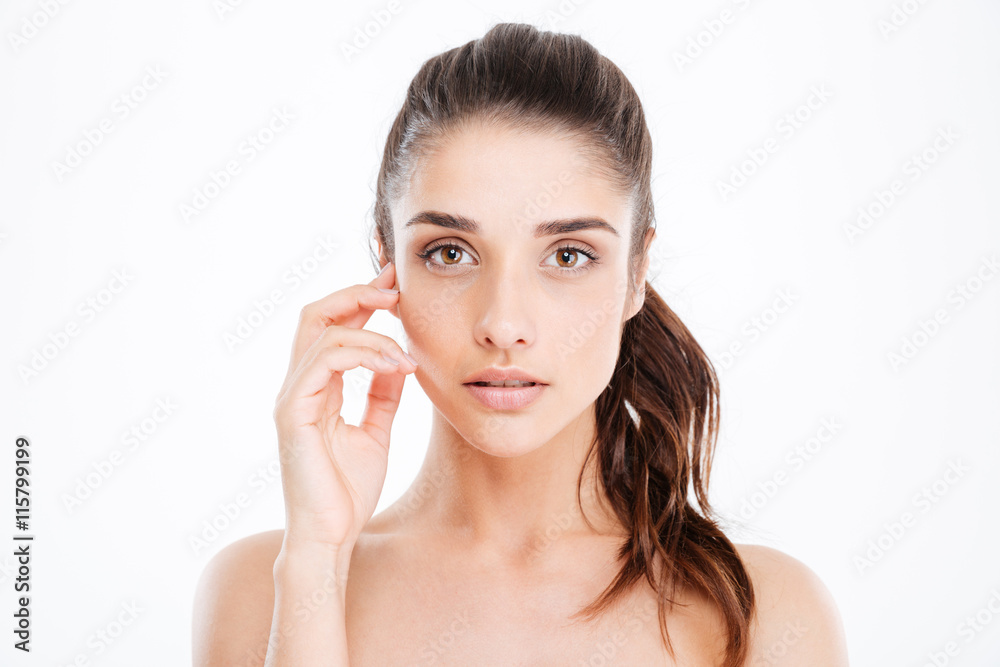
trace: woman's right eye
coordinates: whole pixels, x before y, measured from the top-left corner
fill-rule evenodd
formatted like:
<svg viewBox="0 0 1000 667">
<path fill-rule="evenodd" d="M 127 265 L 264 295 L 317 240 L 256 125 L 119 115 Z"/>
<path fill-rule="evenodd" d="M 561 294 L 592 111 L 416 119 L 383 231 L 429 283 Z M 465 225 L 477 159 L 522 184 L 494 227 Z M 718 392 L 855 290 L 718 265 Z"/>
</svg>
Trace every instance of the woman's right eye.
<svg viewBox="0 0 1000 667">
<path fill-rule="evenodd" d="M 423 252 L 417 255 L 422 259 L 427 261 L 441 249 L 441 261 L 429 262 L 430 264 L 440 266 L 452 266 L 460 264 L 462 259 L 467 255 L 466 251 L 460 246 L 453 243 L 439 243 L 426 248 Z"/>
</svg>

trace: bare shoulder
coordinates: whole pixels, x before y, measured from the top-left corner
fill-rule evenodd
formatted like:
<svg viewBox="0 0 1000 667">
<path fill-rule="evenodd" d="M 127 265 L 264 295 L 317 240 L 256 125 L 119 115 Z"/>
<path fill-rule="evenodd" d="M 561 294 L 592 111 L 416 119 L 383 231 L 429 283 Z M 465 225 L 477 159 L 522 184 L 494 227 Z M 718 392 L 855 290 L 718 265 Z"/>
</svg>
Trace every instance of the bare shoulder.
<svg viewBox="0 0 1000 667">
<path fill-rule="evenodd" d="M 211 558 L 200 575 L 195 592 L 193 604 L 192 635 L 193 667 L 218 667 L 263 665 L 273 613 L 274 601 L 273 567 L 282 545 L 284 530 L 279 529 L 254 534 L 240 539 L 226 546 Z"/>
<path fill-rule="evenodd" d="M 845 633 L 840 613 L 832 594 L 817 574 L 801 561 L 779 550 L 761 545 L 735 544 L 736 548 L 747 569 L 754 587 L 757 609 L 749 663 L 751 667 L 767 665 L 810 665 L 814 667 L 845 667 L 849 664 Z"/>
</svg>

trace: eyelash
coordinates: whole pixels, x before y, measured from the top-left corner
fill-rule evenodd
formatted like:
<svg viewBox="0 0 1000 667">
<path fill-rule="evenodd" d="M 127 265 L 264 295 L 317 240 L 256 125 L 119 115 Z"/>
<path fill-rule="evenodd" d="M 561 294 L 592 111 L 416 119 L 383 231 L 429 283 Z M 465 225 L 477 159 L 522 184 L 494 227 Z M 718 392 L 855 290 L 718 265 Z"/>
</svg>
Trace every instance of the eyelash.
<svg viewBox="0 0 1000 667">
<path fill-rule="evenodd" d="M 574 275 L 585 272 L 598 263 L 600 259 L 598 255 L 581 247 L 570 244 L 558 247 L 555 252 L 560 252 L 568 250 L 579 253 L 585 256 L 590 260 L 584 266 L 568 269 L 561 269 L 561 272 L 565 274 Z M 461 248 L 463 252 L 467 252 L 464 247 L 459 244 L 452 242 L 441 242 L 427 247 L 424 251 L 417 254 L 418 257 L 426 262 L 436 251 L 443 248 L 454 247 Z"/>
</svg>

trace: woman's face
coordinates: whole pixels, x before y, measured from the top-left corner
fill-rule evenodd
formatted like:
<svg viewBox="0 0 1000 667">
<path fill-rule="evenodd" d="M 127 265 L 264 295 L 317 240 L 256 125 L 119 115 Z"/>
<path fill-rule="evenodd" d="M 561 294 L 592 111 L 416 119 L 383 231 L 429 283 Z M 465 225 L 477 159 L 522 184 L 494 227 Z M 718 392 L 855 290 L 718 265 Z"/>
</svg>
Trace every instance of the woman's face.
<svg viewBox="0 0 1000 667">
<path fill-rule="evenodd" d="M 559 437 L 591 437 L 593 419 L 592 404 L 610 381 L 619 353 L 621 326 L 642 305 L 639 298 L 626 311 L 627 263 L 631 212 L 627 198 L 585 162 L 574 140 L 552 134 L 524 133 L 478 125 L 455 133 L 416 166 L 408 188 L 393 207 L 397 283 L 401 293 L 397 313 L 409 342 L 404 346 L 419 364 L 414 374 L 430 400 L 459 436 L 487 454 L 505 457 L 527 453 Z M 516 367 L 545 383 L 531 404 L 514 410 L 490 407 L 480 402 L 465 383 L 472 376 L 491 366 Z"/>
</svg>

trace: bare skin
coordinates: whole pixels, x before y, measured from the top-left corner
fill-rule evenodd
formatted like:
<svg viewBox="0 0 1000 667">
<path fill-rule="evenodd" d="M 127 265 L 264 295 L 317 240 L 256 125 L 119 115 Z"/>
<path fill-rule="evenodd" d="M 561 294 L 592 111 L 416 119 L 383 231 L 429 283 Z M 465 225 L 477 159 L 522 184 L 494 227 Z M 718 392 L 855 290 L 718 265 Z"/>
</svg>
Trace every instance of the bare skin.
<svg viewBox="0 0 1000 667">
<path fill-rule="evenodd" d="M 298 452 L 281 463 L 287 527 L 241 539 L 215 556 L 199 582 L 194 619 L 196 665 L 263 665 L 268 635 L 282 619 L 336 653 L 325 661 L 307 641 L 266 664 L 353 665 L 710 665 L 719 663 L 726 640 L 720 614 L 698 591 L 685 590 L 666 620 L 675 652 L 672 659 L 663 647 L 652 589 L 640 583 L 613 610 L 592 621 L 570 618 L 610 584 L 619 567 L 614 558 L 625 532 L 593 489 L 593 469 L 584 472 L 583 512 L 576 508 L 576 482 L 595 429 L 593 403 L 614 373 L 622 325 L 641 308 L 642 295 L 625 295 L 631 205 L 595 166 L 583 159 L 575 139 L 476 126 L 457 134 L 418 164 L 407 191 L 393 207 L 395 247 L 385 275 L 327 303 L 350 328 L 324 326 L 316 303 L 306 308 L 293 358 L 275 416 L 283 451 L 292 443 Z M 835 606 L 821 581 L 800 562 L 771 548 L 739 545 L 757 589 L 759 609 L 749 665 L 847 665 L 842 627 Z M 388 509 L 372 516 L 384 479 L 389 425 L 406 375 L 412 373 L 435 407 L 425 463 L 408 491 Z M 489 366 L 521 366 L 547 384 L 538 400 L 524 409 L 503 413 L 478 404 L 463 385 L 469 375 Z M 329 373 L 360 365 L 376 372 L 378 406 L 357 430 L 338 422 L 341 396 L 326 393 Z M 362 328 L 361 299 L 369 309 L 384 308 L 402 321 L 416 366 L 403 362 L 394 372 L 377 361 L 378 348 L 399 359 L 399 344 Z M 533 232 L 542 221 L 599 217 L 613 230 L 590 228 L 537 237 Z M 406 222 L 425 210 L 463 216 L 480 224 L 477 232 Z M 329 565 L 334 581 L 327 590 L 316 573 Z M 542 200 L 543 185 L 560 184 L 559 195 Z M 373 288 L 394 285 L 401 293 L 387 296 Z M 578 335 L 583 318 L 592 322 L 587 335 Z M 601 258 L 594 262 L 568 244 Z M 570 252 L 573 266 L 559 264 Z M 645 283 L 645 264 L 635 284 Z"/>
<path fill-rule="evenodd" d="M 662 644 L 652 591 L 640 586 L 614 610 L 592 623 L 576 622 L 569 617 L 601 591 L 613 574 L 606 562 L 613 557 L 614 539 L 561 537 L 547 546 L 548 558 L 528 570 L 502 566 L 418 535 L 378 531 L 393 522 L 391 508 L 374 517 L 354 548 L 347 588 L 347 632 L 351 667 L 394 665 L 473 665 L 576 666 L 593 664 L 701 667 L 716 664 L 725 644 L 721 619 L 705 596 L 689 591 L 679 597 L 691 607 L 676 607 L 666 618 L 676 657 L 672 660 Z M 843 627 L 836 606 L 822 582 L 801 562 L 768 546 L 736 545 L 752 577 L 759 603 L 748 667 L 808 665 L 839 667 L 848 665 Z M 273 564 L 281 549 L 284 530 L 262 532 L 233 542 L 212 560 L 218 574 L 204 577 L 194 604 L 200 617 L 216 619 L 210 633 L 196 618 L 195 654 L 205 658 L 194 665 L 237 666 L 262 665 L 274 606 Z"/>
</svg>

